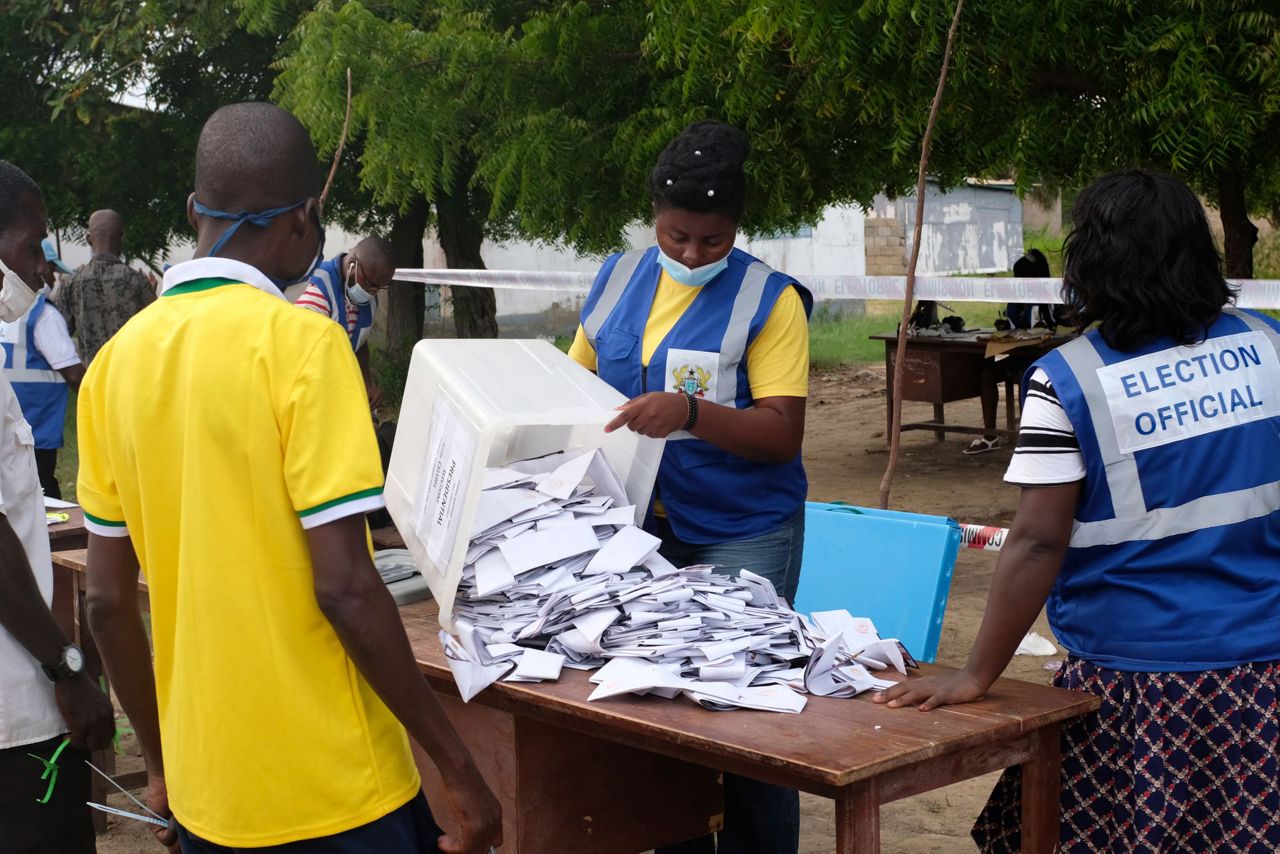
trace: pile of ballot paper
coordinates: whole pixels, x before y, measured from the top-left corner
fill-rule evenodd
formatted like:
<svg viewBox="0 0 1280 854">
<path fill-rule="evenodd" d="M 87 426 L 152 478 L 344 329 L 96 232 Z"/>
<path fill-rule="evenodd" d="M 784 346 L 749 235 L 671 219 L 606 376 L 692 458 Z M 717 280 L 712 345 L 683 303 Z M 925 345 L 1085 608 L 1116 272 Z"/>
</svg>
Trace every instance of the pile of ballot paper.
<svg viewBox="0 0 1280 854">
<path fill-rule="evenodd" d="M 557 680 L 563 667 L 595 670 L 593 700 L 625 693 L 685 696 L 712 709 L 746 708 L 796 713 L 806 705 L 803 693 L 845 697 L 891 684 L 873 676 L 870 671 L 915 666 L 897 641 L 881 640 L 869 620 L 852 618 L 846 611 L 818 612 L 809 620 L 789 608 L 766 578 L 730 567 L 676 567 L 658 554 L 659 539 L 636 526 L 636 507 L 627 504 L 623 486 L 600 451 L 558 454 L 487 470 L 474 515 L 466 561 L 453 611 L 456 636 L 441 631 L 441 643 L 464 701 L 502 677 L 512 682 Z"/>
</svg>

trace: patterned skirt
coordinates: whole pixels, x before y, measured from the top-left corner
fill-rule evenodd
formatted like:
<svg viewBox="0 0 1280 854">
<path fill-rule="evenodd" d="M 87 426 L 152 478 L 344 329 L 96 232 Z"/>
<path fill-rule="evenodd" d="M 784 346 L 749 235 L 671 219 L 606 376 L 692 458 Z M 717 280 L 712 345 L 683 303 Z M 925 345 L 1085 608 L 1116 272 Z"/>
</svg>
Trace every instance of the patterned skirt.
<svg viewBox="0 0 1280 854">
<path fill-rule="evenodd" d="M 1070 655 L 1055 678 L 1056 686 L 1086 691 L 1102 698 L 1100 712 L 1063 725 L 1061 852 L 1278 852 L 1280 845 L 1280 661 L 1248 664 L 1227 670 L 1179 673 L 1137 673 L 1108 670 Z M 1020 772 L 1015 767 L 1004 773 L 973 829 L 974 839 L 985 852 L 1020 851 Z"/>
</svg>

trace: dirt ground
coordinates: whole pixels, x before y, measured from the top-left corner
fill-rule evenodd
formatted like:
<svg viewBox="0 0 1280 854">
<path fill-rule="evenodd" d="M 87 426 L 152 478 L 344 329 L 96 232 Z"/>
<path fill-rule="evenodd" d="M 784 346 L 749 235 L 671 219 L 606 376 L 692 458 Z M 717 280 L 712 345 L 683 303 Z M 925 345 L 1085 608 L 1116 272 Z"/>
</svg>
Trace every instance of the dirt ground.
<svg viewBox="0 0 1280 854">
<path fill-rule="evenodd" d="M 882 368 L 815 374 L 811 384 L 804 453 L 810 481 L 810 499 L 821 501 L 841 500 L 874 507 L 887 458 L 885 441 L 884 376 Z M 903 453 L 891 498 L 891 508 L 950 516 L 962 522 L 1009 525 L 1016 505 L 1018 491 L 1001 483 L 1011 453 L 1007 448 L 972 457 L 960 453 L 968 439 L 953 435 L 940 444 L 926 431 L 904 433 Z M 992 775 L 884 806 L 882 813 L 882 849 L 886 852 L 970 852 L 976 850 L 967 833 L 996 779 Z M 956 564 L 939 650 L 939 664 L 962 666 L 977 632 L 995 560 L 995 554 L 963 549 Z M 802 795 L 802 853 L 825 854 L 835 849 L 833 802 Z M 98 840 L 100 854 L 131 854 L 158 850 L 145 827 L 112 817 L 109 832 Z M 1051 674 L 1044 669 L 1047 658 L 1016 657 L 1005 675 L 1047 684 Z M 981 423 L 976 400 L 947 405 L 947 421 L 966 424 Z M 904 421 L 925 420 L 932 412 L 926 404 L 905 404 Z M 133 745 L 127 738 L 121 771 L 141 766 Z M 1034 630 L 1052 638 L 1042 615 Z M 130 805 L 119 795 L 108 802 L 122 808 Z"/>
</svg>

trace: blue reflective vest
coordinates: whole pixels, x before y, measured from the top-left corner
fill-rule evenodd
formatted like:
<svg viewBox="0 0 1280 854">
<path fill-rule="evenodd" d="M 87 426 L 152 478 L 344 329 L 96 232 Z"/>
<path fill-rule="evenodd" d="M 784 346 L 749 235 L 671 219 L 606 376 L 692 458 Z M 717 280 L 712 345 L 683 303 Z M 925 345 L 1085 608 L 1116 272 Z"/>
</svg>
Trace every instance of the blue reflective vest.
<svg viewBox="0 0 1280 854">
<path fill-rule="evenodd" d="M 1053 351 L 1036 364 L 1047 373 L 1077 435 L 1087 469 L 1068 552 L 1048 605 L 1049 621 L 1062 644 L 1079 656 L 1111 669 L 1151 672 L 1194 671 L 1227 668 L 1248 662 L 1280 659 L 1280 357 L 1280 324 L 1255 314 L 1228 308 L 1210 327 L 1206 341 L 1188 348 L 1164 338 L 1132 352 L 1116 352 L 1094 331 Z"/>
<path fill-rule="evenodd" d="M 737 248 L 730 251 L 728 268 L 702 287 L 690 305 L 652 355 L 648 366 L 641 365 L 642 341 L 661 273 L 657 247 L 609 257 L 602 267 L 580 313 L 583 330 L 596 352 L 598 375 L 630 399 L 649 391 L 681 390 L 714 403 L 744 409 L 753 405 L 747 368 L 747 349 L 763 328 L 779 296 L 789 286 L 797 288 L 808 314 L 813 304 L 808 289 Z M 681 431 L 669 436 L 658 475 L 658 494 L 675 534 L 683 541 L 698 544 L 724 543 L 762 535 L 778 528 L 802 509 L 808 484 L 800 456 L 780 465 L 749 461 Z"/>
<path fill-rule="evenodd" d="M 0 333 L 5 358 L 4 371 L 20 404 L 23 415 L 32 428 L 37 449 L 49 450 L 63 447 L 63 433 L 69 397 L 67 384 L 61 374 L 55 370 L 34 345 L 34 330 L 40 316 L 47 306 L 46 294 L 41 292 L 25 316 L 12 323 L 3 324 Z"/>
<path fill-rule="evenodd" d="M 354 328 L 349 325 L 346 286 L 343 267 L 347 255 L 343 253 L 319 264 L 310 278 L 310 282 L 318 286 L 326 296 L 330 310 L 330 317 L 347 331 L 354 351 L 358 349 L 365 332 L 373 326 L 376 303 L 374 299 L 366 304 L 357 306 L 356 322 Z"/>
</svg>

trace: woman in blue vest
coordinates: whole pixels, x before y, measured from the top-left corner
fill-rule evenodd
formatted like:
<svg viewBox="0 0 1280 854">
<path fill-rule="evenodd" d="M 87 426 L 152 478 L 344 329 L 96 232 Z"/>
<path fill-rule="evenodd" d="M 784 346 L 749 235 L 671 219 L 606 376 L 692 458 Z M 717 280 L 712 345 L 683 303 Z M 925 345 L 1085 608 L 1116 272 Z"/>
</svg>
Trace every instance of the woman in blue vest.
<svg viewBox="0 0 1280 854">
<path fill-rule="evenodd" d="M 707 121 L 688 126 L 661 154 L 649 180 L 658 245 L 607 258 L 586 301 L 570 355 L 630 398 L 606 430 L 626 429 L 667 440 L 648 528 L 662 538 L 661 553 L 677 565 L 713 564 L 732 571 L 747 569 L 770 578 L 781 595 L 793 600 L 799 579 L 807 482 L 800 456 L 807 392 L 809 291 L 733 245 L 745 206 L 746 136 L 728 125 Z M 725 828 L 719 839 L 719 852 L 794 852 L 798 847 L 798 797 L 795 792 L 725 774 Z M 709 837 L 662 851 L 715 851 L 715 841 Z"/>
<path fill-rule="evenodd" d="M 954 674 L 906 681 L 877 698 L 894 706 L 932 707 L 980 699 L 999 675 L 1048 596 L 1049 623 L 1068 654 L 1054 684 L 1099 695 L 1101 712 L 1066 725 L 1063 736 L 1061 851 L 1277 851 L 1280 844 L 1280 486 L 1280 323 L 1236 308 L 1200 202 L 1187 187 L 1169 176 L 1134 170 L 1104 176 L 1078 196 L 1065 252 L 1064 298 L 1079 328 L 1096 327 L 1037 362 L 1027 379 L 1019 447 L 1005 479 L 1023 487 L 1015 522 L 995 571 L 986 614 L 967 666 Z M 1006 774 L 974 831 L 986 851 L 1018 849 L 1017 774 Z"/>
</svg>

